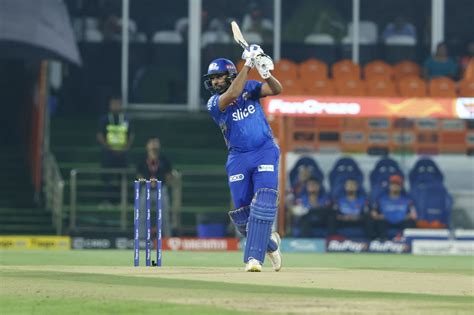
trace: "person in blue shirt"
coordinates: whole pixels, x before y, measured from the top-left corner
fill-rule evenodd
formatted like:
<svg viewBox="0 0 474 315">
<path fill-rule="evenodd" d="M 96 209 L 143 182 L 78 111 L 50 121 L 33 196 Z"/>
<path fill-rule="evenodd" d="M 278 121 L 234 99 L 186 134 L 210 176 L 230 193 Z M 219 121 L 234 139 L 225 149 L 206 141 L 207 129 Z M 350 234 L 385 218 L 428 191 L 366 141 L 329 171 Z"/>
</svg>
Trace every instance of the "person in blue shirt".
<svg viewBox="0 0 474 315">
<path fill-rule="evenodd" d="M 272 60 L 263 51 L 258 45 L 251 45 L 242 53 L 242 58 L 246 61 L 242 70 L 238 74 L 235 66 L 229 59 L 219 58 L 212 61 L 205 76 L 205 86 L 212 94 L 207 104 L 207 108 L 212 118 L 221 130 L 229 152 L 226 167 L 229 185 L 235 209 L 229 212 L 229 216 L 240 233 L 247 237 L 244 255 L 245 271 L 260 272 L 267 252 L 275 271 L 281 270 L 281 256 L 279 248 L 280 236 L 275 233 L 271 233 L 278 205 L 278 170 L 280 151 L 276 143 L 260 103 L 260 98 L 281 93 L 282 87 L 277 79 L 270 72 L 274 67 Z M 254 67 L 265 81 L 264 83 L 257 81 L 247 80 L 248 74 Z"/>
<path fill-rule="evenodd" d="M 331 207 L 331 201 L 328 195 L 324 191 L 318 179 L 314 177 L 310 177 L 306 183 L 304 191 L 299 198 L 295 199 L 295 203 L 292 209 L 292 220 L 293 236 L 300 237 L 313 237 L 315 227 L 316 228 L 327 228 L 327 224 L 328 216 L 332 210 Z"/>
<path fill-rule="evenodd" d="M 430 79 L 444 76 L 455 80 L 458 70 L 456 62 L 448 55 L 448 46 L 444 43 L 439 43 L 437 46 L 435 55 L 428 58 L 424 63 L 423 67 L 424 75 L 425 79 Z"/>
<path fill-rule="evenodd" d="M 367 233 L 366 222 L 366 215 L 368 211 L 368 203 L 366 197 L 358 192 L 359 190 L 358 183 L 355 179 L 349 178 L 344 184 L 344 195 L 334 201 L 334 207 L 333 215 L 329 216 L 328 227 L 328 233 L 331 235 L 336 234 L 338 228 L 351 227 L 360 227 Z"/>
<path fill-rule="evenodd" d="M 388 229 L 397 229 L 401 231 L 406 228 L 415 228 L 416 226 L 417 213 L 412 200 L 404 194 L 402 194 L 403 180 L 400 175 L 392 175 L 389 179 L 389 189 L 388 193 L 381 196 L 374 205 L 371 211 L 371 218 L 373 229 L 373 236 L 383 239 L 387 239 L 387 233 Z"/>
</svg>

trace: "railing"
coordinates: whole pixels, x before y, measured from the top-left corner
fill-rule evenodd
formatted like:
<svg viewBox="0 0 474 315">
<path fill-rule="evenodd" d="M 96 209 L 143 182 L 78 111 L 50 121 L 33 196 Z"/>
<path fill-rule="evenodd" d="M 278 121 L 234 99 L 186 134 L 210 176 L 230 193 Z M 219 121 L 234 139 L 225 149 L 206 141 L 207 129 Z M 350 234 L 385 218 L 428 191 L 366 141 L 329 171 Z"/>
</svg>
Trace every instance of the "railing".
<svg viewBox="0 0 474 315">
<path fill-rule="evenodd" d="M 73 231 L 77 230 L 77 180 L 78 174 L 93 174 L 97 175 L 99 174 L 120 175 L 120 229 L 125 232 L 127 225 L 128 192 L 127 185 L 128 180 L 127 175 L 136 173 L 135 169 L 125 169 L 105 168 L 99 169 L 93 168 L 95 169 L 72 169 L 70 172 L 70 197 L 69 220 L 69 230 Z"/>
<path fill-rule="evenodd" d="M 129 175 L 135 175 L 136 173 L 135 169 L 92 168 L 90 169 L 72 169 L 70 172 L 70 192 L 69 215 L 69 231 L 76 231 L 80 229 L 77 222 L 78 214 L 78 175 L 100 175 L 104 174 L 120 176 L 120 220 L 119 227 L 121 231 L 126 231 L 128 226 L 128 211 L 133 208 L 129 208 L 129 188 L 131 188 Z M 179 217 L 182 201 L 182 188 L 181 173 L 176 170 L 172 170 L 172 176 L 173 178 L 170 186 L 171 190 L 171 197 L 172 225 L 174 229 L 179 226 Z M 87 227 L 89 230 L 94 228 Z M 97 227 L 101 229 L 104 227 Z"/>
<path fill-rule="evenodd" d="M 52 223 L 58 236 L 62 234 L 63 212 L 63 204 L 64 182 L 59 169 L 55 156 L 52 153 L 48 152 L 44 156 L 43 165 L 44 179 L 43 192 L 45 196 L 45 204 L 47 209 L 51 211 L 52 215 Z"/>
</svg>

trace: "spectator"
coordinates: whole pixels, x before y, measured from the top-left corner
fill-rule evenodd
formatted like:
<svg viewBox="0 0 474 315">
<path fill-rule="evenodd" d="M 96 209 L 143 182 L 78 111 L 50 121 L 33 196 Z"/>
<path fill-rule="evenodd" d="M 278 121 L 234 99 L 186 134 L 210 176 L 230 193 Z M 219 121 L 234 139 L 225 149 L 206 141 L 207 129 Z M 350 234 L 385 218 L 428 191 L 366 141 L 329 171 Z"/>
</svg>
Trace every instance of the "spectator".
<svg viewBox="0 0 474 315">
<path fill-rule="evenodd" d="M 453 59 L 449 57 L 447 45 L 444 43 L 439 43 L 437 47 L 435 55 L 428 58 L 424 63 L 424 75 L 426 79 L 431 79 L 437 77 L 443 76 L 448 77 L 454 79 L 457 73 L 457 66 Z"/>
<path fill-rule="evenodd" d="M 292 189 L 295 200 L 296 199 L 300 198 L 305 191 L 306 185 L 312 174 L 312 169 L 313 169 L 311 165 L 300 165 L 297 170 L 297 175 L 296 180 L 292 185 Z"/>
<path fill-rule="evenodd" d="M 297 232 L 293 234 L 293 236 L 312 237 L 312 229 L 319 227 L 323 228 L 327 228 L 327 219 L 330 209 L 330 198 L 325 192 L 317 178 L 311 177 L 306 182 L 305 193 L 301 195 L 301 197 L 297 199 L 292 209 L 293 219 L 292 225 Z"/>
<path fill-rule="evenodd" d="M 357 192 L 359 191 L 358 182 L 352 178 L 348 178 L 344 184 L 344 195 L 334 202 L 334 212 L 329 216 L 328 227 L 328 231 L 331 236 L 337 233 L 337 229 L 347 227 L 356 227 L 365 228 L 365 215 L 368 209 L 368 203 L 366 197 L 362 194 Z"/>
<path fill-rule="evenodd" d="M 109 112 L 105 115 L 101 117 L 98 130 L 96 136 L 97 140 L 101 146 L 102 156 L 101 164 L 103 168 L 118 168 L 122 169 L 128 167 L 128 163 L 127 156 L 130 148 L 133 142 L 134 135 L 132 125 L 128 117 L 122 110 L 121 99 L 112 96 L 109 103 Z M 104 174 L 102 178 L 103 178 L 108 197 L 106 201 L 110 202 L 110 196 L 115 192 L 111 182 L 117 176 L 110 174 Z"/>
<path fill-rule="evenodd" d="M 172 166 L 170 161 L 166 157 L 161 154 L 161 144 L 158 137 L 153 137 L 148 140 L 146 146 L 146 155 L 139 158 L 137 166 L 137 178 L 156 179 L 162 182 L 162 214 L 163 218 L 162 231 L 164 236 L 167 237 L 171 236 L 172 229 L 171 214 L 168 192 L 168 188 L 172 181 Z M 152 189 L 155 189 L 156 182 L 152 181 Z M 145 202 L 144 197 L 142 201 L 143 204 Z M 145 224 L 144 220 L 141 224 Z M 146 194 L 142 193 L 143 197 Z M 142 206 L 143 210 L 146 207 Z"/>
<path fill-rule="evenodd" d="M 416 30 L 414 26 L 410 23 L 407 22 L 404 17 L 400 16 L 395 18 L 394 22 L 390 23 L 386 26 L 384 31 L 383 33 L 383 37 L 384 41 L 393 36 L 405 36 L 412 37 L 416 42 Z"/>
<path fill-rule="evenodd" d="M 256 2 L 250 3 L 248 13 L 243 16 L 242 23 L 242 32 L 246 33 L 251 32 L 260 34 L 265 42 L 271 40 L 273 31 L 273 24 L 271 20 L 264 17 L 260 8 Z"/>
<path fill-rule="evenodd" d="M 465 55 L 460 57 L 459 63 L 461 74 L 461 78 L 472 79 L 470 80 L 474 79 L 474 41 L 470 41 L 467 46 L 466 54 Z M 468 70 L 468 68 L 470 69 L 472 70 Z"/>
<path fill-rule="evenodd" d="M 412 200 L 402 193 L 403 189 L 403 180 L 401 176 L 397 175 L 392 175 L 389 179 L 389 190 L 388 194 L 382 195 L 375 204 L 371 212 L 370 229 L 371 238 L 378 237 L 382 239 L 387 239 L 387 232 L 389 228 L 394 228 L 402 230 L 406 228 L 414 228 L 416 225 L 417 213 Z"/>
</svg>

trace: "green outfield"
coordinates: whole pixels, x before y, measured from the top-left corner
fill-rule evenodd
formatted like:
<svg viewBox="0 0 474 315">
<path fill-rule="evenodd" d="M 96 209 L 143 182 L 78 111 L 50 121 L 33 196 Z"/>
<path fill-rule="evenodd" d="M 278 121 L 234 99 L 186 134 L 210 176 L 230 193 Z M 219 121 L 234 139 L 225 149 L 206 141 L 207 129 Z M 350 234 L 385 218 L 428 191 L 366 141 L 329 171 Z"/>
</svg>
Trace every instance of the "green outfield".
<svg viewBox="0 0 474 315">
<path fill-rule="evenodd" d="M 2 314 L 263 314 L 271 313 L 296 314 L 472 314 L 474 307 L 474 257 L 452 257 L 370 254 L 284 254 L 284 268 L 276 274 L 267 263 L 262 273 L 244 273 L 240 252 L 213 253 L 205 252 L 164 252 L 163 268 L 132 268 L 132 251 L 12 251 L 0 251 L 0 310 Z"/>
</svg>

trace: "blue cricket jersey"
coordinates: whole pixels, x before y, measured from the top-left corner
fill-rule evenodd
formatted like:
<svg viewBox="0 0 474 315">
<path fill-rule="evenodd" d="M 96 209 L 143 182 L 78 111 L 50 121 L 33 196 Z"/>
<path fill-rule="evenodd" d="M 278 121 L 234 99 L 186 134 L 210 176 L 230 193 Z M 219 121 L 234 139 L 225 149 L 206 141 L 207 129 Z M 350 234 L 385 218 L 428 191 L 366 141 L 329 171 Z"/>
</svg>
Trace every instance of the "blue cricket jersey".
<svg viewBox="0 0 474 315">
<path fill-rule="evenodd" d="M 385 196 L 380 197 L 378 201 L 378 211 L 383 214 L 386 220 L 392 224 L 396 224 L 404 220 L 407 215 L 408 214 L 413 203 L 410 199 L 402 195 L 397 198 L 392 198 L 388 195 L 383 195 Z"/>
<path fill-rule="evenodd" d="M 259 101 L 262 83 L 254 80 L 250 80 L 245 83 L 244 89 L 241 94 L 234 103 L 227 107 L 225 111 L 221 112 L 218 105 L 220 95 L 216 94 L 211 97 L 208 102 L 207 107 L 214 121 L 220 128 L 225 138 L 226 144 L 230 152 L 247 152 L 252 151 L 269 146 L 274 146 L 274 140 L 271 129 L 267 121 L 261 105 Z"/>
</svg>

